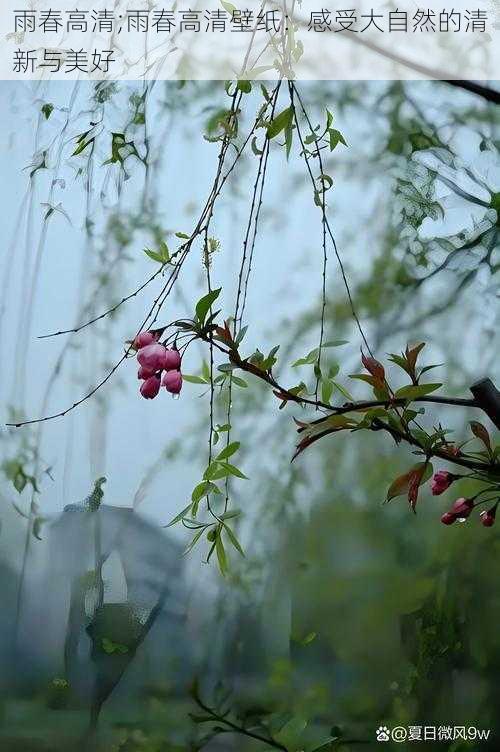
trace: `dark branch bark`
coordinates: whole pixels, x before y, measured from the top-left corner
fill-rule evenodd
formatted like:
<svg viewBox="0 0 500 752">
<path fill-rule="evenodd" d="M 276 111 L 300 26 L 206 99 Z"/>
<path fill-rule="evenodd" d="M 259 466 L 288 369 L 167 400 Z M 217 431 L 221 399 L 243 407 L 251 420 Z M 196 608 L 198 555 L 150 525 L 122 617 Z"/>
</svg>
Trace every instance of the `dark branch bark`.
<svg viewBox="0 0 500 752">
<path fill-rule="evenodd" d="M 475 401 L 488 416 L 495 426 L 500 429 L 500 393 L 496 388 L 491 380 L 488 378 L 477 382 L 470 387 L 470 390 L 474 396 Z"/>
<path fill-rule="evenodd" d="M 459 79 L 455 80 L 452 79 L 448 80 L 443 79 L 443 82 L 448 84 L 468 91 L 481 97 L 487 101 L 497 105 L 500 104 L 500 92 L 485 86 L 474 81 L 460 80 Z"/>
</svg>

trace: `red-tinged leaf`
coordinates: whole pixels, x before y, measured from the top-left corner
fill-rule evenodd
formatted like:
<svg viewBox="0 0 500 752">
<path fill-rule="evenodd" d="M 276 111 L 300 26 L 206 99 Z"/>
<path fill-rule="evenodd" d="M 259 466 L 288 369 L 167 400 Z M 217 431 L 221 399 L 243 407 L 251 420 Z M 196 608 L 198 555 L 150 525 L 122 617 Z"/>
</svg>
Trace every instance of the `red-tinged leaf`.
<svg viewBox="0 0 500 752">
<path fill-rule="evenodd" d="M 385 380 L 385 371 L 383 365 L 378 361 L 374 358 L 362 354 L 362 362 L 367 371 L 374 377 L 379 384 L 382 384 Z"/>
<path fill-rule="evenodd" d="M 441 449 L 441 451 L 453 457 L 459 456 L 461 452 L 461 450 L 460 446 L 454 446 L 456 445 L 453 444 L 449 444 L 447 445 Z M 465 443 L 461 445 L 462 447 L 463 445 L 468 442 L 463 442 Z"/>
<path fill-rule="evenodd" d="M 489 453 L 491 453 L 491 443 L 489 433 L 484 425 L 477 421 L 470 421 L 470 426 L 473 434 L 482 441 Z"/>
<path fill-rule="evenodd" d="M 367 374 L 351 374 L 348 378 L 361 380 L 363 381 L 370 384 L 371 386 L 375 388 L 375 387 L 379 386 L 379 381 L 372 376 Z"/>
<path fill-rule="evenodd" d="M 414 511 L 418 496 L 419 487 L 429 478 L 432 473 L 432 465 L 427 462 L 422 462 L 417 464 L 406 473 L 396 478 L 388 489 L 386 502 L 398 496 L 408 494 L 408 501 Z"/>
<path fill-rule="evenodd" d="M 228 328 L 223 328 L 219 326 L 216 327 L 216 332 L 220 338 L 221 337 L 224 341 L 232 342 L 232 338 L 230 332 L 226 329 Z"/>
<path fill-rule="evenodd" d="M 386 501 L 389 501 L 407 492 L 408 488 L 412 475 L 412 471 L 411 471 L 397 477 L 391 484 L 387 492 Z"/>
<path fill-rule="evenodd" d="M 313 442 L 314 438 L 309 436 L 307 436 L 300 441 L 297 445 L 296 450 L 292 457 L 291 461 L 293 462 L 299 454 L 300 454 Z"/>
<path fill-rule="evenodd" d="M 407 345 L 405 353 L 407 361 L 412 371 L 414 372 L 418 357 L 420 353 L 425 346 L 425 341 L 411 348 L 410 349 Z"/>
<path fill-rule="evenodd" d="M 424 468 L 420 469 L 420 470 L 413 472 L 408 485 L 408 501 L 413 511 L 415 512 L 419 489 L 424 470 Z"/>
</svg>

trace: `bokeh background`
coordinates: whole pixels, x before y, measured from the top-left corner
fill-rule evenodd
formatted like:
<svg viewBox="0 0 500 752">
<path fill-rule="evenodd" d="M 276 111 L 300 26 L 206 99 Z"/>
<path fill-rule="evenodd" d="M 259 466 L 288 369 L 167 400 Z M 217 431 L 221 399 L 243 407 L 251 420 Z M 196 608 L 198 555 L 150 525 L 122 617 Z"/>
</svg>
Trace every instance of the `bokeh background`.
<svg viewBox="0 0 500 752">
<path fill-rule="evenodd" d="M 87 710 L 69 697 L 53 700 L 64 674 L 63 657 L 69 595 L 51 568 L 56 557 L 60 572 L 71 571 L 86 529 L 57 531 L 65 505 L 82 502 L 99 476 L 106 476 L 104 504 L 134 510 L 128 551 L 139 574 L 151 547 L 160 552 L 153 568 L 158 582 L 171 580 L 173 596 L 189 613 L 187 626 L 164 614 L 102 712 L 100 744 L 107 750 L 194 750 L 199 729 L 189 716 L 188 682 L 197 674 L 211 697 L 218 683 L 231 689 L 230 707 L 243 709 L 254 703 L 284 719 L 306 719 L 312 736 L 289 749 L 318 748 L 313 735 L 343 734 L 346 748 L 372 747 L 378 725 L 466 725 L 492 729 L 492 739 L 480 747 L 494 749 L 499 722 L 496 682 L 500 663 L 497 531 L 483 529 L 475 519 L 448 529 L 438 521 L 448 502 L 424 491 L 414 517 L 403 498 L 382 506 L 389 483 L 414 462 L 410 451 L 375 433 L 344 434 L 319 442 L 290 464 L 297 438 L 292 417 L 305 417 L 298 407 L 278 411 L 274 396 L 248 376 L 248 388 L 234 390 L 231 424 L 247 480 L 232 483 L 232 504 L 241 511 L 237 531 L 247 556 L 231 553 L 229 577 L 222 578 L 202 542 L 184 559 L 180 554 L 191 538 L 182 526 L 162 529 L 187 503 L 207 461 L 209 398 L 201 386 L 186 383 L 178 401 L 165 394 L 150 402 L 140 398 L 134 362 L 126 362 L 96 395 L 60 419 L 0 432 L 2 458 L 0 575 L 3 595 L 1 736 L 5 749 L 68 750 L 83 733 Z M 2 84 L 2 141 L 1 371 L 1 423 L 63 411 L 88 391 L 117 360 L 161 287 L 159 279 L 108 317 L 76 334 L 37 340 L 38 335 L 69 328 L 102 312 L 136 289 L 156 268 L 143 249 L 165 240 L 175 251 L 178 233 L 193 229 L 215 174 L 218 145 L 203 137 L 217 135 L 217 113 L 229 104 L 222 82 L 88 84 L 84 83 Z M 324 157 L 334 185 L 328 194 L 329 212 L 362 325 L 378 357 L 424 340 L 426 362 L 443 364 L 437 373 L 448 395 L 465 397 L 472 382 L 486 375 L 498 383 L 498 216 L 494 201 L 500 190 L 498 107 L 439 82 L 310 82 L 299 86 L 316 123 L 323 123 L 327 107 L 348 143 Z M 280 145 L 272 145 L 245 317 L 247 353 L 280 345 L 277 373 L 284 384 L 313 376 L 289 365 L 317 345 L 321 304 L 322 262 L 320 215 L 296 144 L 288 161 Z M 232 310 L 257 156 L 248 149 L 217 204 L 211 232 L 221 243 L 211 268 L 225 314 Z M 327 354 L 340 367 L 337 382 L 361 398 L 366 392 L 347 377 L 359 371 L 360 345 L 336 259 L 328 252 L 326 337 L 349 342 Z M 206 285 L 201 249 L 195 246 L 163 311 L 164 323 L 191 314 Z M 111 132 L 124 132 L 144 159 L 108 165 Z M 429 426 L 442 421 L 464 439 L 472 413 L 443 408 L 426 415 Z M 207 749 L 266 749 L 264 744 L 231 734 L 210 741 Z M 119 565 L 111 563 L 104 577 L 109 601 L 125 600 Z M 247 130 L 263 97 L 256 83 L 242 106 L 241 133 Z M 195 344 L 182 363 L 186 373 L 199 374 L 208 352 Z M 96 146 L 73 157 L 77 137 L 90 130 Z M 438 749 L 475 749 L 478 743 L 436 742 Z M 172 671 L 166 656 L 173 643 L 184 660 Z M 22 489 L 11 480 L 15 461 L 28 479 Z M 226 413 L 223 395 L 215 404 L 220 423 Z M 338 390 L 331 399 L 338 404 L 346 399 Z"/>
</svg>

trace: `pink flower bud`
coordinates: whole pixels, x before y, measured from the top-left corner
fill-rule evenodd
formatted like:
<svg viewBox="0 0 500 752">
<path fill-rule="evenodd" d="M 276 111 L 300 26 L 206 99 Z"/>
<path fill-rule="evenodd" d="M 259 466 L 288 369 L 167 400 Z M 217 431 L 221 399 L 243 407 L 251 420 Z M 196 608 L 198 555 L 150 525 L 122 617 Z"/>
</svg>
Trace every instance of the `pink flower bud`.
<svg viewBox="0 0 500 752">
<path fill-rule="evenodd" d="M 157 343 L 154 343 L 146 346 L 140 349 L 137 354 L 137 359 L 140 365 L 150 370 L 156 371 L 164 369 L 165 365 L 165 356 L 166 350 L 164 346 Z"/>
<path fill-rule="evenodd" d="M 450 511 L 457 519 L 463 519 L 468 517 L 472 511 L 474 507 L 474 502 L 470 499 L 462 497 L 455 501 Z"/>
<path fill-rule="evenodd" d="M 178 351 L 174 349 L 168 349 L 167 347 L 165 358 L 165 366 L 164 366 L 167 371 L 180 369 L 181 361 L 180 355 Z"/>
<path fill-rule="evenodd" d="M 179 394 L 181 390 L 182 386 L 182 376 L 179 370 L 173 370 L 171 371 L 167 371 L 163 376 L 162 385 L 166 387 L 167 391 L 173 394 Z"/>
<path fill-rule="evenodd" d="M 144 381 L 140 388 L 140 392 L 143 397 L 147 399 L 152 399 L 156 397 L 159 391 L 160 387 L 160 379 L 156 376 L 152 376 Z"/>
<path fill-rule="evenodd" d="M 432 481 L 431 490 L 433 495 L 439 495 L 446 491 L 454 480 L 454 476 L 450 473 L 446 471 L 442 470 L 435 473 Z"/>
<path fill-rule="evenodd" d="M 496 505 L 487 511 L 483 511 L 480 516 L 482 525 L 486 527 L 491 527 L 495 524 L 496 510 Z"/>
<path fill-rule="evenodd" d="M 156 338 L 154 334 L 148 331 L 145 331 L 138 334 L 135 339 L 133 345 L 137 351 L 138 350 L 156 342 Z"/>
<path fill-rule="evenodd" d="M 143 380 L 145 380 L 155 375 L 155 371 L 151 369 L 145 368 L 144 366 L 140 366 L 138 370 L 138 379 Z"/>
<path fill-rule="evenodd" d="M 448 511 L 448 512 L 444 513 L 441 518 L 441 522 L 446 525 L 450 525 L 454 523 L 455 522 L 457 518 L 456 517 L 452 512 Z"/>
</svg>

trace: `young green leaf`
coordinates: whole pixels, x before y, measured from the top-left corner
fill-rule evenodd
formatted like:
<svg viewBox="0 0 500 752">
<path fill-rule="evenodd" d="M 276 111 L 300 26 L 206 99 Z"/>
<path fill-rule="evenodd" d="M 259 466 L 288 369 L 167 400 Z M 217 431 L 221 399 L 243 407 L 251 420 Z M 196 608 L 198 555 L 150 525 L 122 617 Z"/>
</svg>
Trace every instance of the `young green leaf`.
<svg viewBox="0 0 500 752">
<path fill-rule="evenodd" d="M 288 107 L 276 116 L 267 127 L 267 137 L 270 139 L 274 138 L 293 123 L 293 107 Z"/>
<path fill-rule="evenodd" d="M 240 446 L 240 442 L 235 441 L 227 445 L 219 454 L 215 460 L 220 461 L 226 460 L 230 457 L 237 452 Z"/>
<path fill-rule="evenodd" d="M 172 526 L 182 520 L 191 508 L 192 504 L 190 503 L 180 512 L 166 525 L 162 526 L 167 528 Z"/>
<path fill-rule="evenodd" d="M 221 535 L 220 529 L 217 533 L 216 541 L 215 541 L 217 557 L 221 573 L 224 575 L 227 573 L 227 559 L 225 550 Z"/>
<path fill-rule="evenodd" d="M 224 529 L 231 543 L 236 550 L 243 556 L 245 556 L 244 552 L 235 534 L 227 524 L 224 524 Z"/>
<path fill-rule="evenodd" d="M 183 555 L 187 555 L 194 547 L 201 537 L 205 531 L 205 530 L 204 526 L 196 532 L 191 541 L 186 548 L 183 553 Z"/>
<path fill-rule="evenodd" d="M 242 479 L 248 479 L 246 475 L 238 468 L 235 466 L 231 464 L 226 462 L 222 462 L 221 465 L 224 469 L 228 471 L 228 473 Z"/>
<path fill-rule="evenodd" d="M 395 397 L 410 400 L 422 397 L 435 391 L 441 387 L 442 383 L 427 383 L 429 384 L 413 385 L 409 385 L 398 389 L 395 393 Z"/>
<path fill-rule="evenodd" d="M 183 381 L 185 381 L 189 383 L 198 384 L 202 384 L 206 385 L 207 381 L 203 377 L 194 375 L 182 374 Z"/>
<path fill-rule="evenodd" d="M 246 93 L 250 93 L 252 89 L 252 86 L 249 80 L 239 80 L 237 83 L 237 87 L 241 92 Z"/>
<path fill-rule="evenodd" d="M 211 291 L 201 298 L 196 305 L 196 309 L 195 309 L 197 318 L 200 324 L 204 324 L 207 314 L 210 308 L 214 302 L 218 297 L 220 293 L 222 288 L 218 288 Z"/>
<path fill-rule="evenodd" d="M 232 380 L 233 384 L 241 388 L 247 388 L 248 385 L 246 381 L 239 377 L 233 375 Z"/>
</svg>

